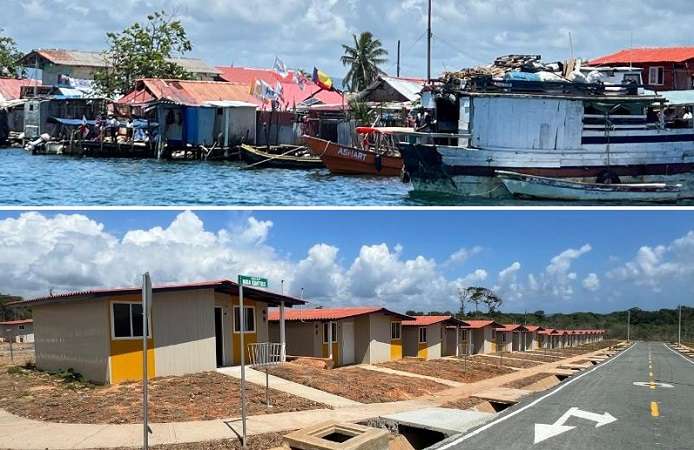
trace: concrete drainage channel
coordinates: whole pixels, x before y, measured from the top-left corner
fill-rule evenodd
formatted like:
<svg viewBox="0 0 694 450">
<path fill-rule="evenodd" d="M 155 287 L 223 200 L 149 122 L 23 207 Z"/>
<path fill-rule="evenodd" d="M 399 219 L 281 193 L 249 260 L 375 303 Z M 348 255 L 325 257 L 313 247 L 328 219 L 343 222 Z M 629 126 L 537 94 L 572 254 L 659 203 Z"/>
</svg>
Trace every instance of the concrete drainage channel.
<svg viewBox="0 0 694 450">
<path fill-rule="evenodd" d="M 528 396 L 548 390 L 556 386 L 574 374 L 607 360 L 623 349 L 617 351 L 607 350 L 589 358 L 579 364 L 567 364 L 555 370 L 546 377 L 538 379 L 520 389 L 500 387 L 478 393 L 468 399 L 473 404 L 467 409 L 458 409 L 435 407 L 389 415 L 356 424 L 338 423 L 326 423 L 285 435 L 285 446 L 275 450 L 297 449 L 306 450 L 412 450 L 435 449 L 443 445 L 455 436 L 465 433 L 490 421 L 498 414 L 512 407 Z"/>
</svg>

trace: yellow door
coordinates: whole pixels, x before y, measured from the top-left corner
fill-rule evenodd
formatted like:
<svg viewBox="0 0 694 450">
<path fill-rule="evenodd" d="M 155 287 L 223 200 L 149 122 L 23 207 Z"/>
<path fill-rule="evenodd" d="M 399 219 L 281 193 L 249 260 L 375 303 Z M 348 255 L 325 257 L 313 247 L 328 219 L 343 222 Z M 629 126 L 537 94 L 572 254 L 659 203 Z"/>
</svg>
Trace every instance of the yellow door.
<svg viewBox="0 0 694 450">
<path fill-rule="evenodd" d="M 240 317 L 239 304 L 239 299 L 235 296 L 232 301 L 233 308 L 232 325 L 232 346 L 233 356 L 232 360 L 233 364 L 238 365 L 241 363 L 241 346 L 240 323 L 237 323 Z M 253 316 L 249 321 L 253 326 L 252 330 L 250 329 L 244 333 L 244 346 L 246 347 L 244 357 L 247 363 L 249 360 L 249 345 L 257 343 L 257 333 L 258 319 L 256 316 L 257 310 L 255 306 L 255 301 L 244 299 L 244 309 Z"/>
<path fill-rule="evenodd" d="M 426 343 L 419 343 L 418 346 L 418 352 L 417 357 L 423 359 L 427 359 L 428 355 L 428 347 Z"/>
<path fill-rule="evenodd" d="M 497 343 L 494 341 L 492 341 L 491 344 L 491 351 L 494 352 L 492 353 L 497 352 Z"/>
<path fill-rule="evenodd" d="M 390 359 L 393 360 L 397 360 L 402 359 L 402 343 L 401 339 L 397 339 L 395 340 L 391 340 L 390 347 Z"/>
</svg>

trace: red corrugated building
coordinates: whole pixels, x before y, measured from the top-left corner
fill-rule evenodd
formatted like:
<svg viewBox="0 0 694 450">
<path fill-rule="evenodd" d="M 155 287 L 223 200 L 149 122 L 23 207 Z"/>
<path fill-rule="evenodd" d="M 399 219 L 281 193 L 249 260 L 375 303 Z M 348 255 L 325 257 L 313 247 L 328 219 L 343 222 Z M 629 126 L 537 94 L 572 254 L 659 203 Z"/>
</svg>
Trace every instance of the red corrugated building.
<svg viewBox="0 0 694 450">
<path fill-rule="evenodd" d="M 641 68 L 644 82 L 649 88 L 660 91 L 679 90 L 685 90 L 694 89 L 694 47 L 673 47 L 671 48 L 639 48 L 622 50 L 590 61 L 590 65 L 611 66 L 631 66 Z"/>
</svg>

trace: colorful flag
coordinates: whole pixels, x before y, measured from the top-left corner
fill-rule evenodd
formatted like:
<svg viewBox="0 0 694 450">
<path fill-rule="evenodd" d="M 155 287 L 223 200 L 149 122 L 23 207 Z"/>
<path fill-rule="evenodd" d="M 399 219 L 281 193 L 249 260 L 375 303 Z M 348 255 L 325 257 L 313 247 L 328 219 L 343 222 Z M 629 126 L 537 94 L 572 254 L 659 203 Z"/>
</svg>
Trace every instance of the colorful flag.
<svg viewBox="0 0 694 450">
<path fill-rule="evenodd" d="M 278 57 L 276 57 L 273 68 L 274 71 L 283 78 L 287 78 L 289 75 L 289 73 L 286 66 L 282 60 Z"/>
<path fill-rule="evenodd" d="M 313 82 L 321 88 L 329 91 L 333 90 L 333 82 L 329 75 L 325 73 L 314 67 L 313 76 Z"/>
<path fill-rule="evenodd" d="M 277 89 L 272 87 L 263 80 L 256 80 L 252 86 L 251 94 L 258 98 L 262 100 L 267 100 L 274 101 L 279 98 L 279 93 L 275 90 Z"/>
<path fill-rule="evenodd" d="M 277 97 L 283 99 L 284 99 L 284 90 L 282 84 L 278 81 L 274 89 L 275 92 Z"/>
</svg>

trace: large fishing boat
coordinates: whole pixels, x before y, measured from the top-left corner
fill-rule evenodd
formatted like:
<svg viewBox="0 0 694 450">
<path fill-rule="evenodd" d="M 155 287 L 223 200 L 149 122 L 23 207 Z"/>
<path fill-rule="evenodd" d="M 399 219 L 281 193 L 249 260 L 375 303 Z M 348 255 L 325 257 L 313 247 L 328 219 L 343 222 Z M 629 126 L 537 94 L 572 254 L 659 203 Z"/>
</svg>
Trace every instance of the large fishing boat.
<svg viewBox="0 0 694 450">
<path fill-rule="evenodd" d="M 416 190 L 486 198 L 503 198 L 511 195 L 496 172 L 503 171 L 594 184 L 639 183 L 664 183 L 668 185 L 681 185 L 680 197 L 691 197 L 694 193 L 694 121 L 692 117 L 693 105 L 670 105 L 665 97 L 638 89 L 635 84 L 624 85 L 619 89 L 599 83 L 552 82 L 519 80 L 495 80 L 488 76 L 465 81 L 454 80 L 426 89 L 422 94 L 422 103 L 426 109 L 428 129 L 432 136 L 426 144 L 400 143 L 406 171 Z"/>
</svg>

